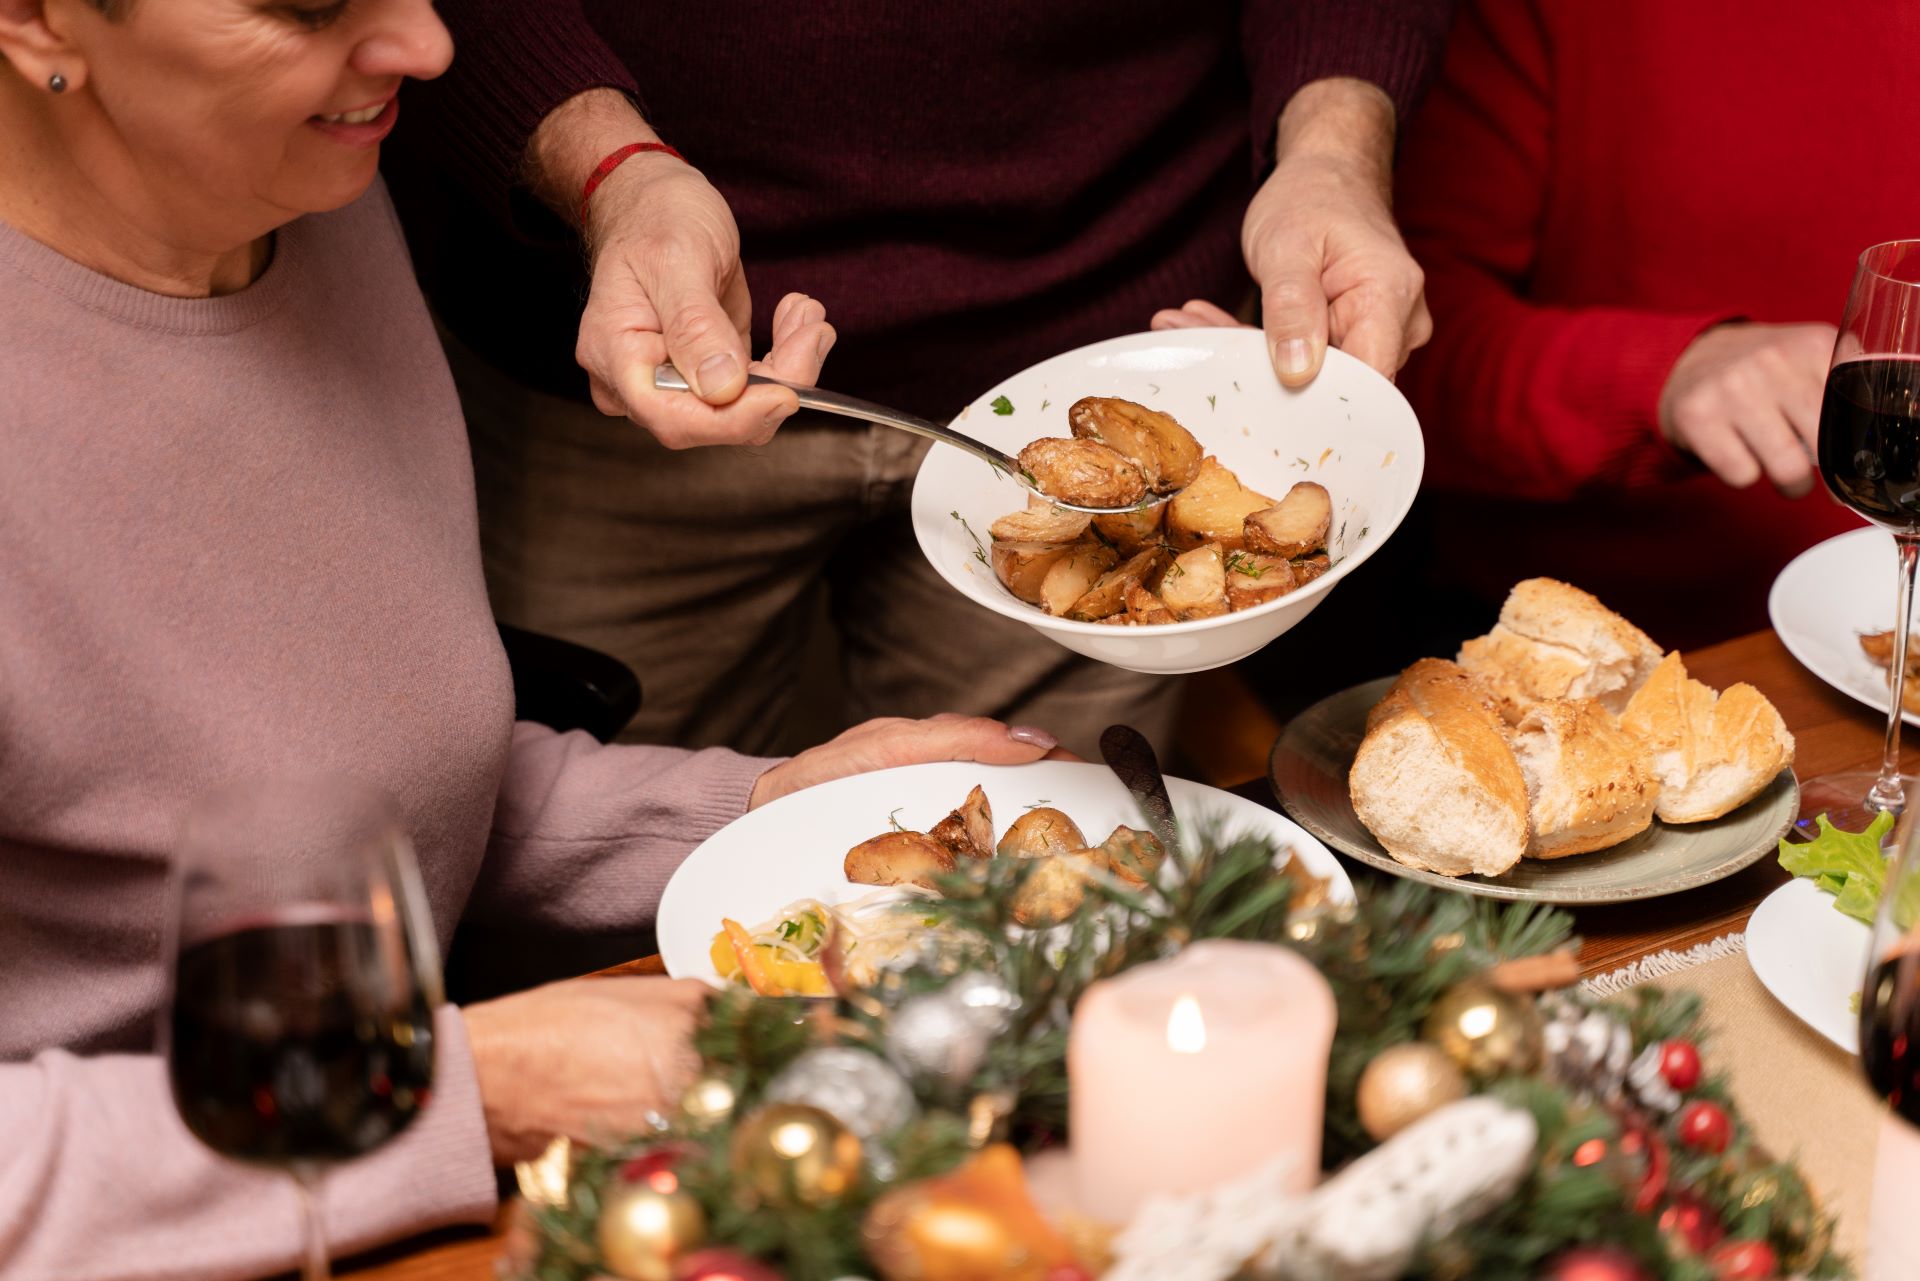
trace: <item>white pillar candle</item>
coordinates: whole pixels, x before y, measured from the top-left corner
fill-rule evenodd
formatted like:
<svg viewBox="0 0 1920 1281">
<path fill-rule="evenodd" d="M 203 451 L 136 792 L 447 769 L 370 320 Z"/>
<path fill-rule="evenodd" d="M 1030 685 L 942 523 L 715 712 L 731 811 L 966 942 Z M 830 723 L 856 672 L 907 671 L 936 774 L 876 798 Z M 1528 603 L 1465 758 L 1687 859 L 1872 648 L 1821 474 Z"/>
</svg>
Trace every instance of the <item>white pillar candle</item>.
<svg viewBox="0 0 1920 1281">
<path fill-rule="evenodd" d="M 1284 1156 L 1296 1161 L 1289 1189 L 1302 1192 L 1318 1182 L 1326 1076 L 1335 1020 L 1335 1001 L 1326 980 L 1302 956 L 1282 946 L 1205 940 L 1164 961 L 1143 965 L 1091 986 L 1074 1013 L 1069 1050 L 1071 1144 L 1077 1197 L 1082 1211 L 1113 1224 L 1126 1224 L 1150 1195 L 1196 1193 L 1253 1172 Z"/>
</svg>

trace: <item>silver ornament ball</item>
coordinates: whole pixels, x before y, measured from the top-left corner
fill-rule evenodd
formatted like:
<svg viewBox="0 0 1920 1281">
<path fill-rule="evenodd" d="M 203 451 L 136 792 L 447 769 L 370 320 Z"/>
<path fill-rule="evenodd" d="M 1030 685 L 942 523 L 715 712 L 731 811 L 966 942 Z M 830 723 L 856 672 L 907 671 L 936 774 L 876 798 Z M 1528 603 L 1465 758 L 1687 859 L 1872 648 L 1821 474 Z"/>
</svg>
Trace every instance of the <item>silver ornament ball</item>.
<svg viewBox="0 0 1920 1281">
<path fill-rule="evenodd" d="M 995 1032 L 991 1024 L 945 990 L 909 997 L 893 1013 L 887 1030 L 886 1055 L 910 1079 L 930 1081 L 955 1090 L 966 1086 L 984 1063 Z"/>
<path fill-rule="evenodd" d="M 941 992 L 965 1009 L 969 1018 L 988 1032 L 990 1036 L 997 1036 L 1008 1029 L 1021 1006 L 1021 1000 L 999 976 L 980 971 L 968 971 L 957 975 Z"/>
<path fill-rule="evenodd" d="M 807 1104 L 831 1115 L 864 1142 L 894 1133 L 912 1119 L 916 1107 L 909 1085 L 896 1069 L 873 1053 L 846 1045 L 812 1049 L 799 1056 L 773 1078 L 765 1090 L 766 1101 Z"/>
</svg>

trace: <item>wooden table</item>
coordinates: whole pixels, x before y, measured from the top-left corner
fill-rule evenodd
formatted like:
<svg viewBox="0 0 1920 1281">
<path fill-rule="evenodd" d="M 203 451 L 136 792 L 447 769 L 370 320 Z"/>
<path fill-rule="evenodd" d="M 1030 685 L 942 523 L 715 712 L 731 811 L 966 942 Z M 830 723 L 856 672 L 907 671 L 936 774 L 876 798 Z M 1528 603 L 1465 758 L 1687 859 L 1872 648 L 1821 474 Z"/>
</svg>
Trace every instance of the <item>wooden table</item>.
<svg viewBox="0 0 1920 1281">
<path fill-rule="evenodd" d="M 1755 685 L 1774 702 L 1797 739 L 1796 771 L 1803 777 L 1877 765 L 1884 723 L 1880 715 L 1818 681 L 1792 658 L 1770 630 L 1726 642 L 1687 656 L 1690 673 L 1718 689 L 1743 680 Z M 1574 913 L 1584 943 L 1580 956 L 1587 973 L 1605 972 L 1657 951 L 1691 946 L 1740 929 L 1761 899 L 1788 878 L 1773 859 L 1764 859 L 1742 873 L 1697 890 L 1645 902 L 1580 909 Z M 340 1271 L 370 1281 L 494 1281 L 501 1224 L 498 1220 L 492 1232 L 440 1233 L 384 1250 Z M 1242 778 L 1257 779 L 1264 776 L 1265 760 L 1249 757 L 1240 763 Z M 646 958 L 619 969 L 622 973 L 659 973 L 658 958 Z M 1907 748 L 1907 769 L 1920 759 L 1920 748 Z"/>
</svg>

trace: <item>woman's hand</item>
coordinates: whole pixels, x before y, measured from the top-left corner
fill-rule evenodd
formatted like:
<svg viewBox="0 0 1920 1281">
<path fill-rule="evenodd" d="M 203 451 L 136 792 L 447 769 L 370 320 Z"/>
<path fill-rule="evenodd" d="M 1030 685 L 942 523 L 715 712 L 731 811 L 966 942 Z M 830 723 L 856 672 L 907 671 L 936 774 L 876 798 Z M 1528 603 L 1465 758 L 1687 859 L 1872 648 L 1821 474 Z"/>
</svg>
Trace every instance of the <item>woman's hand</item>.
<svg viewBox="0 0 1920 1281">
<path fill-rule="evenodd" d="M 895 766 L 940 761 L 971 761 L 989 764 L 1022 764 L 1041 759 L 1073 759 L 1048 732 L 1030 727 L 1011 727 L 993 719 L 944 714 L 921 720 L 888 717 L 869 720 L 768 770 L 756 781 L 749 803 L 749 810 L 800 789 L 838 778 Z"/>
<path fill-rule="evenodd" d="M 670 1115 L 680 1093 L 699 1067 L 690 1036 L 705 1010 L 710 988 L 695 980 L 612 977 L 568 980 L 462 1008 L 477 1074 L 494 1161 L 503 1166 L 538 1157 L 556 1136 L 591 1142 L 650 1129 L 655 1115 Z"/>
<path fill-rule="evenodd" d="M 1837 332 L 1832 324 L 1772 325 L 1737 323 L 1717 326 L 1700 335 L 1681 353 L 1663 388 L 1658 408 L 1661 432 L 1680 449 L 1690 452 L 1731 488 L 1747 488 L 1764 474 L 1782 494 L 1797 499 L 1814 488 L 1812 453 L 1816 448 L 1822 395 Z"/>
</svg>

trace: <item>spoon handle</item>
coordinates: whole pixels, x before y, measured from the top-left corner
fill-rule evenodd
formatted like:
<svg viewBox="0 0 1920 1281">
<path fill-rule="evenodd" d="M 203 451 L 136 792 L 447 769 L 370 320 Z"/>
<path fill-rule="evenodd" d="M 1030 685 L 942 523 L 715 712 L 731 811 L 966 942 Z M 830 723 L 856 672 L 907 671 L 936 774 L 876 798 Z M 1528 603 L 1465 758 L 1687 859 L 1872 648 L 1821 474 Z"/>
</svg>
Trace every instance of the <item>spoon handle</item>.
<svg viewBox="0 0 1920 1281">
<path fill-rule="evenodd" d="M 1139 804 L 1150 827 L 1170 856 L 1179 853 L 1177 822 L 1156 753 L 1147 739 L 1131 726 L 1116 724 L 1104 731 L 1099 744 L 1103 758 Z"/>
<path fill-rule="evenodd" d="M 1014 477 L 1019 477 L 1019 464 L 1003 452 L 947 426 L 855 397 L 757 374 L 749 374 L 747 383 L 785 386 L 795 392 L 801 406 L 899 429 L 965 450 Z M 683 375 L 671 364 L 656 367 L 654 385 L 661 390 L 687 391 L 691 389 Z"/>
</svg>

